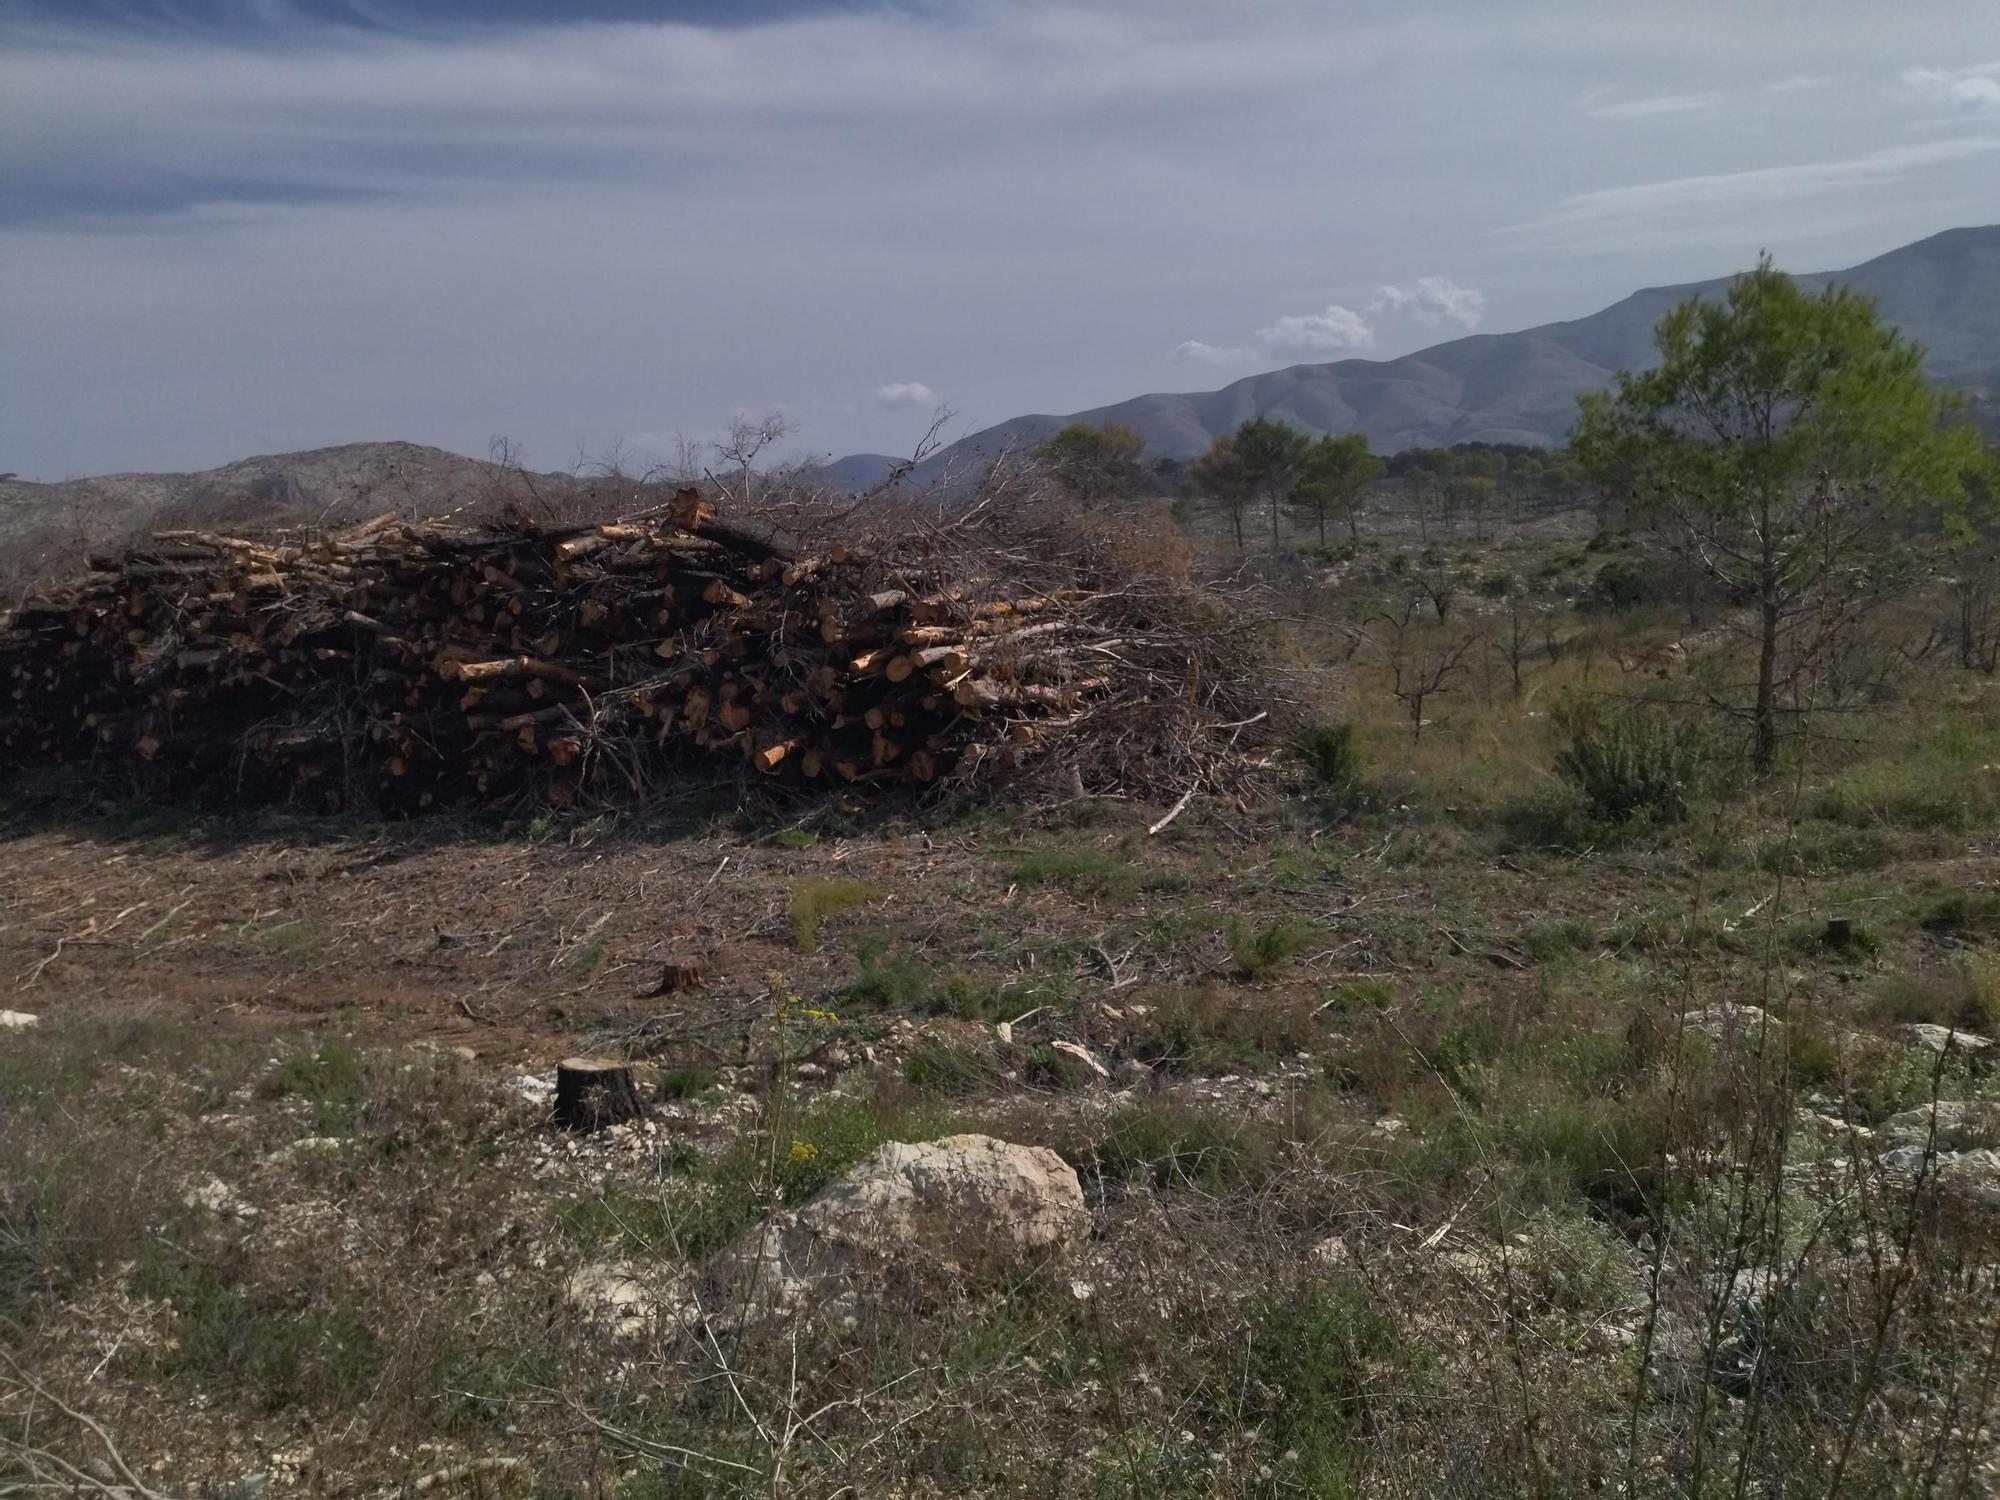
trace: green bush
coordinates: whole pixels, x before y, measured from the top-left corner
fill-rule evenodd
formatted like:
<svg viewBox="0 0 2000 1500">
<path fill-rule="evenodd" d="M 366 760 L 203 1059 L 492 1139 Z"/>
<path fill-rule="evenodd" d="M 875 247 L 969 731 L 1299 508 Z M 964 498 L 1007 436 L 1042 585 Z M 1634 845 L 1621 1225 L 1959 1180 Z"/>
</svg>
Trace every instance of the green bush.
<svg viewBox="0 0 2000 1500">
<path fill-rule="evenodd" d="M 1249 1310 L 1248 1379 L 1244 1386 L 1262 1398 L 1275 1447 L 1298 1453 L 1299 1475 L 1312 1495 L 1340 1496 L 1353 1495 L 1351 1470 L 1356 1450 L 1370 1429 L 1370 1393 L 1377 1383 L 1377 1369 L 1397 1351 L 1393 1325 L 1373 1305 L 1365 1288 L 1355 1284 L 1314 1281 L 1303 1286 L 1275 1289 L 1259 1297 Z"/>
<path fill-rule="evenodd" d="M 1582 794 L 1593 816 L 1608 825 L 1643 820 L 1671 823 L 1684 820 L 1705 773 L 1707 754 L 1702 734 L 1693 723 L 1650 705 L 1632 704 L 1616 708 L 1582 699 L 1557 710 L 1556 726 L 1564 740 L 1555 757 L 1556 772 Z"/>
<path fill-rule="evenodd" d="M 841 991 L 843 1000 L 851 1005 L 880 1009 L 915 1009 L 922 1005 L 929 990 L 932 976 L 931 967 L 917 955 L 907 950 L 889 948 L 877 938 L 865 938 L 856 946 L 861 972 Z"/>
<path fill-rule="evenodd" d="M 1319 930 L 1310 924 L 1283 918 L 1252 928 L 1233 917 L 1229 922 L 1228 933 L 1232 956 L 1237 972 L 1247 978 L 1254 978 L 1310 947 L 1320 936 Z"/>
<path fill-rule="evenodd" d="M 1579 608 L 1587 612 L 1614 613 L 1635 610 L 1664 602 L 1671 597 L 1671 589 L 1662 579 L 1661 569 L 1647 561 L 1615 557 L 1602 566 L 1579 602 Z"/>
<path fill-rule="evenodd" d="M 1344 808 L 1359 804 L 1363 787 L 1361 750 L 1355 727 L 1351 722 L 1312 725 L 1301 731 L 1294 741 L 1293 750 L 1311 778 L 1327 796 Z"/>
</svg>

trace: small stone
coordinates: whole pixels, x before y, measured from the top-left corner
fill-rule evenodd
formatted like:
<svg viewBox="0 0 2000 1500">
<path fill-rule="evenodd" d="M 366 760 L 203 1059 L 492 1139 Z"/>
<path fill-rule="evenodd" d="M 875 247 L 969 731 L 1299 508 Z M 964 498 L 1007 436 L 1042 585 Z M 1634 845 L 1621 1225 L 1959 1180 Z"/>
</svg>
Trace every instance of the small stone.
<svg viewBox="0 0 2000 1500">
<path fill-rule="evenodd" d="M 824 1080 L 827 1076 L 827 1069 L 818 1063 L 810 1062 L 798 1064 L 794 1071 L 797 1079 L 810 1082 Z"/>
<path fill-rule="evenodd" d="M 39 1015 L 9 1010 L 0 1010 L 0 1030 L 22 1031 L 34 1028 L 40 1024 Z"/>
</svg>

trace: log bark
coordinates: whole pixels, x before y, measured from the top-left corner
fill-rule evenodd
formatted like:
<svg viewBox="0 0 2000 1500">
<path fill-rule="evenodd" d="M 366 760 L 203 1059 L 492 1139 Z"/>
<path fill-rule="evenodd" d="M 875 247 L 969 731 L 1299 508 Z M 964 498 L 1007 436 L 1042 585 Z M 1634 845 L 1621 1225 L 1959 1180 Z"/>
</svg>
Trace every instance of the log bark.
<svg viewBox="0 0 2000 1500">
<path fill-rule="evenodd" d="M 556 1095 L 551 1117 L 562 1128 L 588 1133 L 647 1114 L 647 1109 L 634 1081 L 631 1066 L 613 1061 L 587 1058 L 568 1058 L 557 1064 Z"/>
</svg>

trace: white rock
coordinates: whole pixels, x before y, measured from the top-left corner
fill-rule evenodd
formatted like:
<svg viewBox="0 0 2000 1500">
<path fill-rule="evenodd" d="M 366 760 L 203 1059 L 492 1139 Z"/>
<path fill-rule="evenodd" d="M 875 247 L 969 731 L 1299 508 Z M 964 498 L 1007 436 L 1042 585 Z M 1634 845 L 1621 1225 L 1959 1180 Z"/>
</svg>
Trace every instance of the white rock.
<svg viewBox="0 0 2000 1500">
<path fill-rule="evenodd" d="M 22 1031 L 34 1028 L 40 1024 L 39 1015 L 9 1010 L 0 1010 L 0 1030 Z"/>
<path fill-rule="evenodd" d="M 258 1210 L 238 1197 L 230 1186 L 218 1178 L 211 1178 L 206 1182 L 190 1188 L 181 1196 L 184 1206 L 205 1209 L 222 1216 L 248 1219 L 256 1217 Z"/>
<path fill-rule="evenodd" d="M 670 1276 L 663 1286 L 659 1269 L 621 1261 L 588 1264 L 575 1271 L 565 1283 L 564 1300 L 572 1309 L 617 1336 L 628 1337 L 644 1333 L 663 1320 L 685 1321 L 691 1312 L 684 1285 Z"/>
<path fill-rule="evenodd" d="M 1782 1029 L 1782 1023 L 1757 1006 L 1720 1001 L 1686 1015 L 1686 1027 L 1719 1040 L 1729 1038 L 1753 1042 L 1764 1034 L 1777 1035 Z"/>
<path fill-rule="evenodd" d="M 1930 1023 L 1912 1023 L 1905 1028 L 1913 1045 L 1935 1054 L 1941 1054 L 1951 1047 L 1969 1053 L 1983 1052 L 1995 1046 L 1992 1040 L 1972 1033 Z"/>
<path fill-rule="evenodd" d="M 1090 1218 L 1076 1174 L 1055 1152 L 978 1135 L 959 1135 L 924 1144 L 887 1143 L 797 1211 L 776 1215 L 718 1258 L 711 1272 L 729 1303 L 759 1310 L 793 1307 L 819 1284 L 855 1269 L 928 1261 L 967 1277 L 990 1279 L 1029 1262 L 1065 1252 L 1089 1234 Z"/>
<path fill-rule="evenodd" d="M 1940 1100 L 1935 1107 L 1935 1147 L 1941 1152 L 1958 1152 L 2000 1144 L 2000 1101 L 1978 1100 Z M 1932 1139 L 1933 1110 L 1927 1104 L 1892 1116 L 1878 1127 L 1880 1136 L 1894 1145 L 1921 1148 Z"/>
</svg>

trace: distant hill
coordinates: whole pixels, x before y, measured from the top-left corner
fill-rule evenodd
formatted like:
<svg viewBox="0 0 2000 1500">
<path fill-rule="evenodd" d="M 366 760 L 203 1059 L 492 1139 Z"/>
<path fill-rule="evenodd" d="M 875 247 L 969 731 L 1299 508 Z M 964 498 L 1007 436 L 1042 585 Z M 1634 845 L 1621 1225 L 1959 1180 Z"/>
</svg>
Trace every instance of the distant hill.
<svg viewBox="0 0 2000 1500">
<path fill-rule="evenodd" d="M 1256 416 L 1277 417 L 1311 433 L 1360 431 L 1379 452 L 1473 441 L 1560 444 L 1574 419 L 1577 395 L 1609 386 L 1615 371 L 1647 367 L 1653 360 L 1652 332 L 1662 312 L 1691 296 L 1716 296 L 1728 287 L 1729 277 L 1703 282 L 1642 290 L 1591 316 L 1512 333 L 1471 335 L 1392 360 L 1351 359 L 1260 373 L 1207 393 L 1152 394 L 1068 415 L 1032 414 L 999 423 L 950 446 L 914 472 L 911 482 L 922 484 L 1005 451 L 1030 447 L 1069 423 L 1121 422 L 1138 431 L 1153 454 L 1187 460 L 1206 450 L 1212 440 Z M 1874 297 L 1887 319 L 1924 346 L 1933 378 L 1991 394 L 2000 365 L 2000 225 L 1945 231 L 1842 271 L 1801 275 L 1807 285 L 1845 284 Z"/>
<path fill-rule="evenodd" d="M 246 523 L 277 517 L 335 522 L 361 519 L 388 511 L 426 512 L 452 497 L 468 500 L 487 490 L 506 472 L 500 466 L 420 445 L 395 441 L 351 444 L 295 453 L 252 457 L 211 470 L 187 473 L 127 473 L 50 483 L 0 479 L 0 540 L 17 537 L 27 530 L 67 526 L 96 535 L 111 534 L 127 523 L 148 525 Z"/>
</svg>

